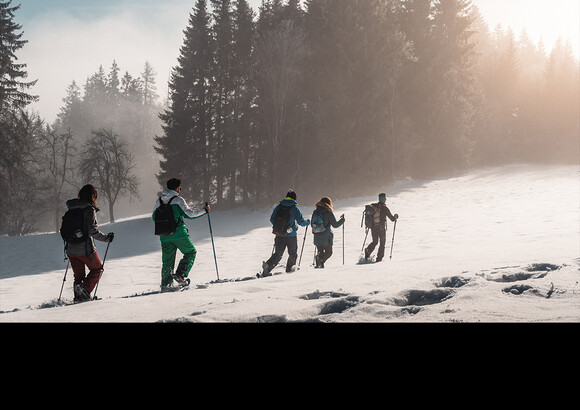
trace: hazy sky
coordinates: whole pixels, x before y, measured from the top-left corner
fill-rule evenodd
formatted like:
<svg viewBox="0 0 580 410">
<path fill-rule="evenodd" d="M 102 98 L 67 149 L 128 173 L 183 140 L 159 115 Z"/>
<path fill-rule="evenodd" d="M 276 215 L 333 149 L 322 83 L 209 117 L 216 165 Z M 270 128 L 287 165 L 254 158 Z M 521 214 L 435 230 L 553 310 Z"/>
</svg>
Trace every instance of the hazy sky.
<svg viewBox="0 0 580 410">
<path fill-rule="evenodd" d="M 171 68 L 176 65 L 179 50 L 183 42 L 183 31 L 196 0 L 12 0 L 13 5 L 21 4 L 21 9 L 16 12 L 16 22 L 22 25 L 23 38 L 29 42 L 16 54 L 20 63 L 26 64 L 30 80 L 39 79 L 31 93 L 40 96 L 40 101 L 31 107 L 50 123 L 55 119 L 66 93 L 66 88 L 74 79 L 82 90 L 87 78 L 96 72 L 101 64 L 107 73 L 114 59 L 123 71 L 137 77 L 143 70 L 145 61 L 149 61 L 158 73 L 157 84 L 158 93 L 164 99 Z M 533 40 L 543 39 L 546 49 L 550 49 L 560 35 L 572 43 L 577 57 L 580 53 L 580 0 L 474 0 L 492 30 L 498 23 L 505 27 L 511 27 L 518 36 L 524 26 Z M 249 0 L 255 12 L 262 0 Z"/>
</svg>

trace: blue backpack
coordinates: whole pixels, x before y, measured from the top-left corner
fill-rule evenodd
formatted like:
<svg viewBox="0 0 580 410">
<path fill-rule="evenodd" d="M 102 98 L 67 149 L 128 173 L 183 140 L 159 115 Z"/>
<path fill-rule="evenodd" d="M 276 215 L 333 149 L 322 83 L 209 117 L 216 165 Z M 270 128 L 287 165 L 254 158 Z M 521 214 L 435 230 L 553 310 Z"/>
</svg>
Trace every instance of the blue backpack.
<svg viewBox="0 0 580 410">
<path fill-rule="evenodd" d="M 312 216 L 311 221 L 312 232 L 315 233 L 320 233 L 325 231 L 326 230 L 322 217 L 321 212 L 317 210 L 315 210 Z"/>
</svg>

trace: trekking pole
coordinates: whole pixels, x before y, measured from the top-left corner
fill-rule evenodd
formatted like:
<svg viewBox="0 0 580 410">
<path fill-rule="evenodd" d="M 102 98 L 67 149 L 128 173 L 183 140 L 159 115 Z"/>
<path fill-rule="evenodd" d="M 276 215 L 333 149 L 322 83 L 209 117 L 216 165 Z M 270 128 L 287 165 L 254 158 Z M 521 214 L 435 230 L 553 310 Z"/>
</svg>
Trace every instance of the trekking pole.
<svg viewBox="0 0 580 410">
<path fill-rule="evenodd" d="M 308 229 L 308 225 L 307 224 L 305 231 L 304 239 L 303 240 L 303 244 L 301 250 L 298 266 L 299 267 L 300 267 L 303 251 L 306 239 Z"/>
<path fill-rule="evenodd" d="M 369 231 L 369 228 L 366 228 L 366 233 L 365 238 L 361 249 L 361 253 L 363 251 L 365 246 Z"/>
<path fill-rule="evenodd" d="M 342 229 L 343 236 L 342 247 L 343 266 L 345 263 L 345 235 L 344 224 L 343 222 Z"/>
<path fill-rule="evenodd" d="M 105 254 L 103 258 L 100 275 L 96 285 L 92 300 L 96 300 L 97 298 L 97 292 L 98 286 L 102 276 L 104 269 L 104 267 L 108 252 L 109 248 L 111 242 L 108 242 Z"/>
<path fill-rule="evenodd" d="M 58 300 L 58 302 L 60 302 L 64 286 L 64 282 L 65 283 L 68 270 L 70 263 L 70 261 L 67 257 L 67 265 L 64 276 L 60 292 Z"/>
<path fill-rule="evenodd" d="M 392 259 L 392 255 L 394 242 L 395 233 L 397 220 L 395 220 L 393 229 L 393 233 L 391 246 L 390 259 Z"/>
<path fill-rule="evenodd" d="M 213 250 L 215 266 L 216 266 L 216 271 L 217 279 L 219 282 L 219 273 L 218 268 L 216 255 L 214 242 L 213 235 L 212 227 L 211 222 L 209 210 L 207 213 L 208 217 L 208 221 Z M 209 205 L 207 201 L 205 204 L 207 208 L 208 204 Z"/>
</svg>

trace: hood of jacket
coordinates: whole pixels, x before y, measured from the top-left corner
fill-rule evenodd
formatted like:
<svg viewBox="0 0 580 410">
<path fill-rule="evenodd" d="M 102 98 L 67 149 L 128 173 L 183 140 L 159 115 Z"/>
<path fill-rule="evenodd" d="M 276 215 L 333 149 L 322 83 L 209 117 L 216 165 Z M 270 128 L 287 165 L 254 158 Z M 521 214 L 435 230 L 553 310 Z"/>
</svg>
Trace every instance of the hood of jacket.
<svg viewBox="0 0 580 410">
<path fill-rule="evenodd" d="M 167 203 L 171 198 L 175 196 L 179 197 L 180 196 L 176 191 L 169 189 L 165 189 L 161 194 L 160 196 L 163 202 L 163 203 Z M 175 201 L 171 203 L 173 203 L 176 201 L 174 200 Z"/>
<path fill-rule="evenodd" d="M 297 205 L 297 203 L 294 199 L 286 197 L 288 198 L 283 199 L 285 200 L 280 201 L 280 205 L 286 206 L 289 207 Z"/>
<path fill-rule="evenodd" d="M 79 198 L 75 198 L 66 201 L 66 205 L 68 209 L 83 209 L 88 207 L 92 207 L 93 206 L 89 203 L 83 200 L 77 199 Z M 99 208 L 95 208 L 96 211 L 99 211 Z"/>
</svg>

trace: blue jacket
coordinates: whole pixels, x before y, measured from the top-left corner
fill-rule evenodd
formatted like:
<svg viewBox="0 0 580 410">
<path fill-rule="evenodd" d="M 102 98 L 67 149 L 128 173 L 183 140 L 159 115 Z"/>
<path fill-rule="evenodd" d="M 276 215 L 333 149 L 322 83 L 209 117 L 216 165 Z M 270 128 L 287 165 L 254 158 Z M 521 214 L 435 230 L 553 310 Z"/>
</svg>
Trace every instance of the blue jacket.
<svg viewBox="0 0 580 410">
<path fill-rule="evenodd" d="M 309 220 L 305 220 L 298 206 L 296 201 L 288 197 L 283 200 L 274 209 L 270 218 L 270 221 L 273 226 L 275 216 L 280 206 L 283 205 L 288 207 L 292 207 L 290 213 L 289 224 L 292 230 L 286 237 L 296 237 L 298 228 L 297 224 L 298 224 L 304 227 L 308 226 L 311 222 Z"/>
</svg>

